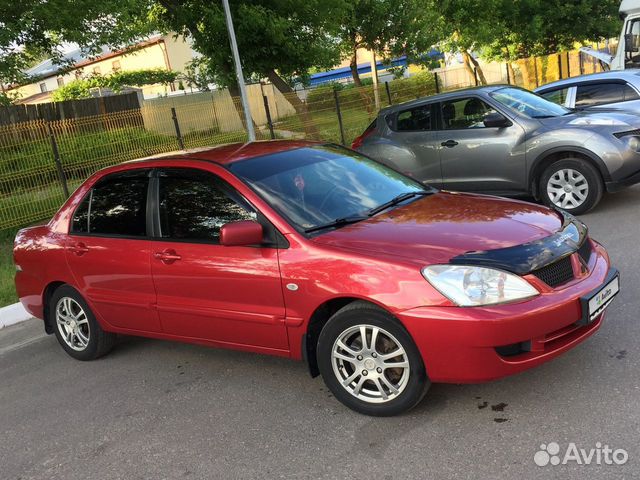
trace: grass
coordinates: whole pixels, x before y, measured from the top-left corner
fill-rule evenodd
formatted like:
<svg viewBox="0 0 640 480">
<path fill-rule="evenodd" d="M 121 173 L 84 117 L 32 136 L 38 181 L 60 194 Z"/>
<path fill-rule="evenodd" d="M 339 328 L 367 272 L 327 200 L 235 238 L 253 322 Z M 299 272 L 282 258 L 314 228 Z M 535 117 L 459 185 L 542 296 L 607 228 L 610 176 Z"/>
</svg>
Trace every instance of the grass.
<svg viewBox="0 0 640 480">
<path fill-rule="evenodd" d="M 13 230 L 0 231 L 0 307 L 8 305 L 17 302 L 18 300 L 15 290 L 14 279 L 15 269 L 12 256 L 13 242 L 16 231 Z"/>
<path fill-rule="evenodd" d="M 339 128 L 337 113 L 333 110 L 327 109 L 308 113 L 317 132 L 315 135 L 317 140 L 323 140 L 341 144 L 340 126 Z M 369 113 L 365 110 L 361 109 L 341 109 L 345 142 L 346 146 L 350 146 L 354 139 L 362 133 L 375 117 L 375 113 Z M 299 133 L 305 133 L 305 124 L 298 115 L 294 115 L 283 120 L 275 125 L 275 129 L 291 131 Z"/>
</svg>

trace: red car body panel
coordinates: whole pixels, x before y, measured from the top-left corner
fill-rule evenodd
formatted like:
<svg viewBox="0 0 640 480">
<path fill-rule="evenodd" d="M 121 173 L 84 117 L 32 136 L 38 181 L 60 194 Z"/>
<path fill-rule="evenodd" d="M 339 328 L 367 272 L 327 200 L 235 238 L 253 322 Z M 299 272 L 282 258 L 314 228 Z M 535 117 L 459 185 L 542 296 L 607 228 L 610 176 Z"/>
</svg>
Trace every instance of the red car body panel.
<svg viewBox="0 0 640 480">
<path fill-rule="evenodd" d="M 301 359 L 309 321 L 320 307 L 335 299 L 364 299 L 386 309 L 406 327 L 421 352 L 430 378 L 436 382 L 473 382 L 494 379 L 530 368 L 559 354 L 585 339 L 601 325 L 602 315 L 586 327 L 573 326 L 581 317 L 580 297 L 603 283 L 610 267 L 606 250 L 594 242 L 588 272 L 581 269 L 577 254 L 573 254 L 575 279 L 553 290 L 532 275 L 526 277 L 542 295 L 512 304 L 467 308 L 458 307 L 433 288 L 420 273 L 423 266 L 446 262 L 452 257 L 468 251 L 509 247 L 549 236 L 563 225 L 560 216 L 547 208 L 511 200 L 476 195 L 441 192 L 358 223 L 310 238 L 298 233 L 263 200 L 224 166 L 234 161 L 313 144 L 308 142 L 258 142 L 123 164 L 96 173 L 71 196 L 48 225 L 21 230 L 16 239 L 14 257 L 21 270 L 16 273 L 16 287 L 22 303 L 35 317 L 43 318 L 46 289 L 51 284 L 69 283 L 82 293 L 105 330 L 259 352 Z M 208 170 L 224 179 L 269 219 L 289 243 L 288 248 L 233 247 L 147 239 L 106 238 L 68 235 L 69 224 L 75 208 L 95 182 L 106 174 L 136 168 L 176 167 Z M 533 350 L 513 358 L 500 357 L 494 347 L 530 340 Z"/>
</svg>

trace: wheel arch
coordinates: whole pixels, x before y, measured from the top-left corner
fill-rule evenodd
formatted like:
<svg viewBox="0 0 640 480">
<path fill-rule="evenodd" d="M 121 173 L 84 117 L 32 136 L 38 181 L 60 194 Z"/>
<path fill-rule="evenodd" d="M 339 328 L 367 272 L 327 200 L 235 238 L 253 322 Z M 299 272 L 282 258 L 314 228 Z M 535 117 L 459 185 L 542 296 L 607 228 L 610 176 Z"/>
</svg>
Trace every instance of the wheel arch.
<svg viewBox="0 0 640 480">
<path fill-rule="evenodd" d="M 307 323 L 307 328 L 301 339 L 302 344 L 301 349 L 303 360 L 307 365 L 311 376 L 315 377 L 320 374 L 317 363 L 316 348 L 320 333 L 330 318 L 337 312 L 348 305 L 357 302 L 365 303 L 390 313 L 386 308 L 376 302 L 369 299 L 352 296 L 343 296 L 341 297 L 335 297 L 325 301 L 314 310 Z"/>
<path fill-rule="evenodd" d="M 60 287 L 68 283 L 61 281 L 52 281 L 47 285 L 43 291 L 42 297 L 43 305 L 43 318 L 45 330 L 47 334 L 54 334 L 54 326 L 51 321 L 49 314 L 49 305 L 51 298 L 56 290 Z"/>
<path fill-rule="evenodd" d="M 572 146 L 573 147 L 559 147 L 552 149 L 546 151 L 537 156 L 532 165 L 531 172 L 528 183 L 535 199 L 539 199 L 539 194 L 538 187 L 540 179 L 545 169 L 551 164 L 556 161 L 564 158 L 577 157 L 590 163 L 600 174 L 604 183 L 611 180 L 607 167 L 601 158 L 590 150 L 584 148 Z"/>
</svg>

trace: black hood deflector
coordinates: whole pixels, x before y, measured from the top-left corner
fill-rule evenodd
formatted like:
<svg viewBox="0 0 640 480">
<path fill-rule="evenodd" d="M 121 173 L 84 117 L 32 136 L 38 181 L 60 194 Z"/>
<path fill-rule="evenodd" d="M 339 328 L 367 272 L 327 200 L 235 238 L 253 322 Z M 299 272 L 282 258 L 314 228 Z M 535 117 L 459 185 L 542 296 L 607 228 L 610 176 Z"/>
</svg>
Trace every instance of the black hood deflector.
<svg viewBox="0 0 640 480">
<path fill-rule="evenodd" d="M 588 231 L 587 227 L 573 216 L 558 210 L 559 215 L 563 217 L 563 225 L 559 231 L 547 237 L 527 243 L 505 248 L 483 251 L 470 251 L 452 258 L 449 263 L 457 265 L 471 265 L 495 268 L 523 275 L 539 269 L 577 251 L 586 239 Z"/>
</svg>

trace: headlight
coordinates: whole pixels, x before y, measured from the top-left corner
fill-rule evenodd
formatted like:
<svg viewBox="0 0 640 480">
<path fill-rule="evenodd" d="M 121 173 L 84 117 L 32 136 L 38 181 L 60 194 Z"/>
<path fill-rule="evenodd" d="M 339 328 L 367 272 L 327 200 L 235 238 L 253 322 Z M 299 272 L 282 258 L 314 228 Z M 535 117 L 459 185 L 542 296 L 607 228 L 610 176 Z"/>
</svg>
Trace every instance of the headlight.
<svg viewBox="0 0 640 480">
<path fill-rule="evenodd" d="M 474 306 L 498 304 L 532 297 L 540 294 L 535 288 L 519 276 L 495 269 L 472 266 L 442 265 L 435 265 L 422 268 L 422 274 L 430 284 L 446 297 L 459 306 Z"/>
<path fill-rule="evenodd" d="M 621 120 L 611 117 L 594 117 L 586 116 L 584 117 L 579 117 L 569 122 L 570 125 L 585 126 L 615 126 L 628 125 L 627 123 Z"/>
</svg>

